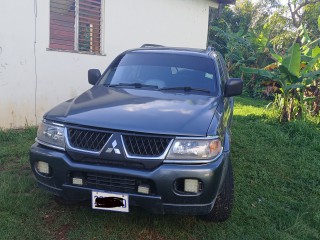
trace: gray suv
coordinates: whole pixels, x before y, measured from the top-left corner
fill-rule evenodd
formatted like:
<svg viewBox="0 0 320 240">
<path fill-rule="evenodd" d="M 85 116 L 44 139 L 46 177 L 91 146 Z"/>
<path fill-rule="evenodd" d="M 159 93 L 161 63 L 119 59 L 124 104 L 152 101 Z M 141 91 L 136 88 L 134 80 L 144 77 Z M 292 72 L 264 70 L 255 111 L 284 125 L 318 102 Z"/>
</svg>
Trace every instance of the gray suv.
<svg viewBox="0 0 320 240">
<path fill-rule="evenodd" d="M 223 221 L 230 217 L 233 199 L 233 175 L 230 157 L 231 134 L 230 129 L 234 103 L 233 96 L 241 94 L 243 85 L 241 79 L 229 78 L 225 62 L 219 53 L 210 48 L 206 50 L 182 48 L 171 48 L 155 45 L 144 45 L 140 48 L 126 51 L 118 56 L 101 75 L 99 69 L 88 70 L 88 82 L 94 86 L 79 96 L 62 103 L 46 113 L 39 127 L 35 144 L 31 147 L 30 154 L 31 167 L 40 187 L 50 191 L 60 202 L 69 203 L 90 200 L 93 209 L 128 212 L 132 206 L 138 206 L 156 213 L 169 213 L 199 215 L 207 221 Z"/>
</svg>

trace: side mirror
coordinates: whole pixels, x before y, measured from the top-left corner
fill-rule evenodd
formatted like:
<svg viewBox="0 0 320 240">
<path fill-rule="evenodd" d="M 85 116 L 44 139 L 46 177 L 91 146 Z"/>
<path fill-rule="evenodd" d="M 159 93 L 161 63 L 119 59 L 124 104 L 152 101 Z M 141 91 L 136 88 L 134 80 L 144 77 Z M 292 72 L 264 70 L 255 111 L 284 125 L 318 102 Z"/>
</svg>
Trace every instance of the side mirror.
<svg viewBox="0 0 320 240">
<path fill-rule="evenodd" d="M 88 81 L 91 85 L 95 85 L 97 83 L 101 76 L 100 70 L 96 69 L 91 69 L 89 70 L 88 71 Z"/>
<path fill-rule="evenodd" d="M 227 80 L 225 87 L 224 96 L 226 97 L 230 97 L 240 95 L 242 92 L 243 86 L 243 82 L 241 78 L 231 78 Z"/>
</svg>

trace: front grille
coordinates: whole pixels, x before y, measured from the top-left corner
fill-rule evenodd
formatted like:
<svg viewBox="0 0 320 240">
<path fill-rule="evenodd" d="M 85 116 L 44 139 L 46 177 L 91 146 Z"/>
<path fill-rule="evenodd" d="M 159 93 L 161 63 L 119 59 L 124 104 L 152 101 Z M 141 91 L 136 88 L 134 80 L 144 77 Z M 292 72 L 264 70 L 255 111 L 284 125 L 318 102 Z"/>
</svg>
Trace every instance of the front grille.
<svg viewBox="0 0 320 240">
<path fill-rule="evenodd" d="M 128 154 L 132 155 L 143 156 L 158 157 L 162 155 L 165 151 L 167 149 L 168 145 L 172 139 L 173 138 L 157 137 L 142 136 L 128 135 L 124 135 L 123 137 L 125 146 L 128 153 Z"/>
<path fill-rule="evenodd" d="M 90 173 L 86 173 L 85 176 L 85 182 L 86 186 L 88 186 L 92 188 L 104 190 L 111 191 L 126 193 L 137 193 L 138 185 L 143 184 L 148 184 L 150 187 L 150 193 L 153 193 L 153 185 L 150 181 L 129 177 L 118 175 L 110 175 Z"/>
<path fill-rule="evenodd" d="M 68 128 L 68 137 L 70 145 L 75 148 L 85 150 L 99 152 L 107 142 L 111 135 L 110 133 L 95 131 L 87 130 L 72 128 Z"/>
</svg>

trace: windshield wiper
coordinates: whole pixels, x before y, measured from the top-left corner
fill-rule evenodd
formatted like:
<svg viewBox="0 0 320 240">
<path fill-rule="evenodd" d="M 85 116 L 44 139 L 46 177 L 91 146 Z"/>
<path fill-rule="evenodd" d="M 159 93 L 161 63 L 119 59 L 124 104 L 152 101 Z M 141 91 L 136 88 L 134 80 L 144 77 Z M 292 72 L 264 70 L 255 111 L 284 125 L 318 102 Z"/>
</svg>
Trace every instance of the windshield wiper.
<svg viewBox="0 0 320 240">
<path fill-rule="evenodd" d="M 187 86 L 183 87 L 168 87 L 157 89 L 161 91 L 162 90 L 182 90 L 186 92 L 191 91 L 197 91 L 202 92 L 209 93 L 211 92 L 207 89 L 195 88 Z"/>
<path fill-rule="evenodd" d="M 154 88 L 158 88 L 158 86 L 154 85 L 150 85 L 138 83 L 119 83 L 117 84 L 106 84 L 106 86 L 111 87 L 129 87 L 140 88 L 149 87 Z"/>
</svg>

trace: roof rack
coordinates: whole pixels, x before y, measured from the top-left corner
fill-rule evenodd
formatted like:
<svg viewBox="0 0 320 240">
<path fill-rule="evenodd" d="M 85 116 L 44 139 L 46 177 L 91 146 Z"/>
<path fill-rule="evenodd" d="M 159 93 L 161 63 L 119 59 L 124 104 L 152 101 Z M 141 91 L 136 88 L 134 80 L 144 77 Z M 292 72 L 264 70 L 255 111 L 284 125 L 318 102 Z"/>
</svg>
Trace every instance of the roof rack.
<svg viewBox="0 0 320 240">
<path fill-rule="evenodd" d="M 149 47 L 163 47 L 165 46 L 154 44 L 144 44 L 140 47 L 142 48 Z"/>
</svg>

